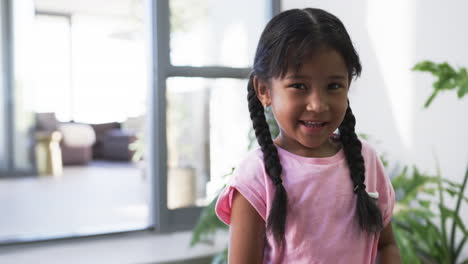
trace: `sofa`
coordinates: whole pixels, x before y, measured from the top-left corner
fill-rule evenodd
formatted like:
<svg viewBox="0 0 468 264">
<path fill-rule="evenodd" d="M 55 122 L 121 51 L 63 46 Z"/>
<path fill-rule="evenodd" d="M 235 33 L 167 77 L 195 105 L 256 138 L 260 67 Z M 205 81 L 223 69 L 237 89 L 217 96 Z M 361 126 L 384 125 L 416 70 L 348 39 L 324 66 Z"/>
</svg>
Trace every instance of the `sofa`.
<svg viewBox="0 0 468 264">
<path fill-rule="evenodd" d="M 129 145 L 137 140 L 136 132 L 122 128 L 122 124 L 117 122 L 111 122 L 113 123 L 94 124 L 90 124 L 96 134 L 96 142 L 93 146 L 93 159 L 102 160 L 125 161 L 130 161 L 134 153 L 135 152 L 129 149 Z"/>
<path fill-rule="evenodd" d="M 86 164 L 91 161 L 93 157 L 92 148 L 96 141 L 96 136 L 94 131 L 92 127 L 87 124 L 67 122 L 68 123 L 58 123 L 57 130 L 61 133 L 62 137 L 60 144 L 63 165 L 82 165 Z"/>
<path fill-rule="evenodd" d="M 36 131 L 47 132 L 59 131 L 63 137 L 60 144 L 63 165 L 85 165 L 93 160 L 122 161 L 131 161 L 134 151 L 129 149 L 129 145 L 136 140 L 136 132 L 122 128 L 121 123 L 116 122 L 112 122 L 100 124 L 91 124 L 71 122 L 59 122 L 56 118 L 54 113 L 36 113 Z"/>
</svg>

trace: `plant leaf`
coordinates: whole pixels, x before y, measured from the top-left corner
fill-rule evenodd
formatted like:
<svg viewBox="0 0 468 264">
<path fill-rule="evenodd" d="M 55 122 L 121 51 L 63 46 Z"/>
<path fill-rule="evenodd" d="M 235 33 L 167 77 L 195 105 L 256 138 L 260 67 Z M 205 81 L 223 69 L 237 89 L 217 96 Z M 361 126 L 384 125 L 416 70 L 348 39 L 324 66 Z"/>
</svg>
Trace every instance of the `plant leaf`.
<svg viewBox="0 0 468 264">
<path fill-rule="evenodd" d="M 212 242 L 212 237 L 217 230 L 224 229 L 228 229 L 228 226 L 223 223 L 216 215 L 215 210 L 217 199 L 219 194 L 209 205 L 202 209 L 202 211 L 197 223 L 192 233 L 192 237 L 190 245 L 193 246 L 199 243 L 208 243 Z"/>
<path fill-rule="evenodd" d="M 223 251 L 215 255 L 212 260 L 211 264 L 227 264 L 228 248 L 225 248 Z"/>
<path fill-rule="evenodd" d="M 459 191 L 457 190 L 456 190 L 449 188 L 443 188 L 443 191 L 447 193 L 452 197 L 458 196 L 459 195 Z"/>
<path fill-rule="evenodd" d="M 466 68 L 462 67 L 457 71 L 449 64 L 446 62 L 440 63 L 436 63 L 429 61 L 422 61 L 414 66 L 412 70 L 416 71 L 427 72 L 431 73 L 437 79 L 432 83 L 433 88 L 433 92 L 425 102 L 424 107 L 427 109 L 435 98 L 439 91 L 446 90 L 457 90 L 457 97 L 461 98 L 468 94 L 468 73 Z"/>
<path fill-rule="evenodd" d="M 425 200 L 418 200 L 419 204 L 423 207 L 427 209 L 430 207 L 431 201 Z"/>
<path fill-rule="evenodd" d="M 438 92 L 438 90 L 435 90 L 431 95 L 426 101 L 424 105 L 424 108 L 428 108 L 432 102 L 435 98 Z"/>
<path fill-rule="evenodd" d="M 412 69 L 414 71 L 430 72 L 434 74 L 435 73 L 437 72 L 437 68 L 435 63 L 431 61 L 427 60 L 420 62 L 415 65 Z"/>
<path fill-rule="evenodd" d="M 445 178 L 441 179 L 443 183 L 447 183 L 449 185 L 454 188 L 461 188 L 462 186 L 462 184 L 458 183 L 455 182 L 448 179 L 443 179 Z"/>
</svg>

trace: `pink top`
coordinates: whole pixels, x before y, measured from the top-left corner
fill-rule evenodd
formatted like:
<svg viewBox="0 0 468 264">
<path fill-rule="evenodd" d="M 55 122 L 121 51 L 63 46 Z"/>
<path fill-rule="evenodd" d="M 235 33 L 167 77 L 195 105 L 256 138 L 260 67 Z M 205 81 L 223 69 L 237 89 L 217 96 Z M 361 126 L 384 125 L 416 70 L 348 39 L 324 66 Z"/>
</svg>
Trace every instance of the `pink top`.
<svg viewBox="0 0 468 264">
<path fill-rule="evenodd" d="M 278 147 L 279 156 L 283 167 L 282 180 L 288 195 L 288 211 L 285 236 L 286 244 L 283 256 L 277 247 L 271 234 L 267 233 L 264 252 L 264 263 L 292 263 L 296 264 L 333 263 L 375 263 L 379 234 L 370 235 L 360 230 L 356 213 L 356 196 L 353 192 L 353 187 L 345 157 L 342 149 L 333 156 L 324 158 L 309 158 L 296 155 Z M 229 225 L 231 212 L 232 198 L 235 190 L 241 193 L 252 205 L 265 221 L 268 217 L 274 194 L 275 188 L 265 171 L 262 151 L 258 149 L 251 152 L 241 163 L 237 168 L 229 184 L 222 192 L 217 202 L 216 213 L 223 222 Z M 385 175 L 383 166 L 375 151 L 362 139 L 362 152 L 365 162 L 365 176 L 366 192 L 378 192 L 379 196 L 377 201 L 382 213 L 385 227 L 391 219 L 394 204 L 394 191 L 389 178 Z"/>
</svg>

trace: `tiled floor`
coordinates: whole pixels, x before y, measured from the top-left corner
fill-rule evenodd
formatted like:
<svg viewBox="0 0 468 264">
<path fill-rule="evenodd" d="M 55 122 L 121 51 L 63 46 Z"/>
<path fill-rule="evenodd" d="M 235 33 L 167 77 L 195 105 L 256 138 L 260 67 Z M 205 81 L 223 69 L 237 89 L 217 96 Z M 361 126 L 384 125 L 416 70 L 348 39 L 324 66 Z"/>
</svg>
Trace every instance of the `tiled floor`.
<svg viewBox="0 0 468 264">
<path fill-rule="evenodd" d="M 0 180 L 0 241 L 18 241 L 34 239 L 41 239 L 74 235 L 100 233 L 112 231 L 141 229 L 148 226 L 149 180 L 143 176 L 142 169 L 135 164 L 123 163 L 95 162 L 88 166 L 78 167 L 65 167 L 63 176 L 59 178 L 47 177 L 31 177 L 15 179 L 11 178 Z"/>
</svg>

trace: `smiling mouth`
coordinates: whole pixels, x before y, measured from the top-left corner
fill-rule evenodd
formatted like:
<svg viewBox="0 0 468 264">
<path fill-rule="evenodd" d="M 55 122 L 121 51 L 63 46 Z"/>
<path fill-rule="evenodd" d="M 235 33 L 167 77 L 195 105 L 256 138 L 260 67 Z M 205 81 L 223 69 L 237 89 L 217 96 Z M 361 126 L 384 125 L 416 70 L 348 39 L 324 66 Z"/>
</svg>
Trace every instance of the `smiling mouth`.
<svg viewBox="0 0 468 264">
<path fill-rule="evenodd" d="M 326 122 L 307 121 L 300 120 L 302 121 L 298 121 L 302 124 L 307 127 L 312 128 L 317 128 L 324 127 L 326 124 Z"/>
</svg>

